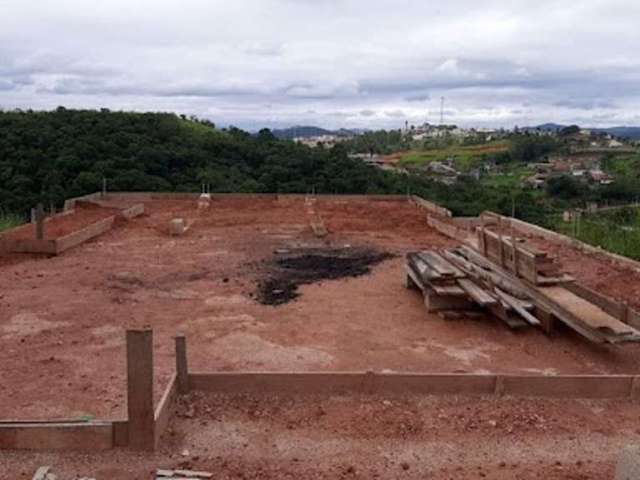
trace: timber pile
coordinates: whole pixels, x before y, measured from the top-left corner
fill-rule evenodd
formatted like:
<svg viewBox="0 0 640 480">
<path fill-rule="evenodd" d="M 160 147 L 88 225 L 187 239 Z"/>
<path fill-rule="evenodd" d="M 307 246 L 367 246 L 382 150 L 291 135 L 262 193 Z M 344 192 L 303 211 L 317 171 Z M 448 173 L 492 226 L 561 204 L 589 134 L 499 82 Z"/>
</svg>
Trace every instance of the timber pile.
<svg viewBox="0 0 640 480">
<path fill-rule="evenodd" d="M 478 306 L 488 311 L 514 329 L 533 326 L 541 328 L 550 334 L 556 321 L 563 323 L 593 342 L 600 343 L 616 343 L 640 341 L 640 332 L 606 312 L 597 305 L 565 288 L 562 282 L 537 284 L 518 277 L 514 272 L 495 263 L 472 248 L 464 246 L 443 251 L 441 255 L 433 250 L 407 254 L 407 287 L 418 288 L 423 292 L 428 311 L 465 309 Z"/>
<path fill-rule="evenodd" d="M 512 235 L 505 235 L 498 224 L 498 232 L 493 232 L 483 227 L 478 229 L 478 248 L 486 258 L 498 264 L 508 271 L 536 285 L 552 285 L 574 281 L 573 278 L 561 272 L 559 264 L 545 252 L 539 250 L 529 245 L 525 245 L 523 240 Z"/>
</svg>

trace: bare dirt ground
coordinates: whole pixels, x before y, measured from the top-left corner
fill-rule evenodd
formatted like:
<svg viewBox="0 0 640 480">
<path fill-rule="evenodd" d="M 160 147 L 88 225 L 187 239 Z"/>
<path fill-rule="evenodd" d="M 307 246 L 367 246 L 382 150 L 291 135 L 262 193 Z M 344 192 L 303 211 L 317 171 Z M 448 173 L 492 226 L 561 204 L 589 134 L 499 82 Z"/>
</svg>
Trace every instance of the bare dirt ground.
<svg viewBox="0 0 640 480">
<path fill-rule="evenodd" d="M 403 287 L 403 254 L 410 250 L 448 246 L 452 242 L 425 225 L 424 212 L 409 203 L 394 201 L 319 200 L 313 208 L 320 213 L 330 233 L 325 239 L 315 238 L 309 225 L 309 207 L 302 198 L 274 200 L 215 200 L 209 210 L 198 210 L 193 200 L 156 200 L 146 203 L 147 214 L 119 226 L 91 242 L 53 258 L 14 255 L 6 259 L 0 275 L 0 361 L 3 365 L 0 410 L 3 418 L 75 418 L 79 417 L 118 418 L 124 416 L 124 330 L 129 327 L 154 327 L 158 397 L 173 370 L 173 337 L 179 332 L 187 334 L 190 366 L 194 370 L 352 370 L 547 374 L 568 373 L 637 373 L 640 348 L 634 345 L 612 348 L 594 346 L 566 330 L 550 338 L 534 329 L 514 334 L 498 321 L 488 318 L 465 318 L 451 321 L 425 311 L 420 295 Z M 345 246 L 374 248 L 397 256 L 371 267 L 371 274 L 299 286 L 299 298 L 280 306 L 266 306 L 256 301 L 257 287 L 277 249 Z M 183 237 L 170 237 L 167 232 L 169 219 L 180 216 L 191 226 Z"/>
<path fill-rule="evenodd" d="M 418 294 L 403 287 L 403 254 L 414 249 L 449 247 L 454 243 L 426 225 L 424 212 L 408 202 L 322 199 L 309 206 L 302 197 L 276 200 L 214 200 L 209 210 L 198 210 L 193 200 L 154 200 L 145 203 L 146 214 L 58 257 L 16 255 L 0 258 L 0 413 L 3 419 L 121 418 L 126 414 L 124 330 L 131 327 L 153 326 L 158 397 L 174 369 L 173 335 L 186 333 L 191 370 L 353 370 L 539 374 L 578 373 L 637 373 L 640 346 L 595 347 L 567 330 L 550 337 L 537 330 L 513 333 L 498 321 L 481 316 L 449 320 L 427 313 Z M 637 440 L 638 405 L 626 403 L 508 399 L 409 398 L 397 399 L 367 398 L 271 399 L 263 403 L 253 398 L 192 397 L 193 407 L 183 405 L 160 451 L 152 455 L 118 451 L 100 455 L 0 453 L 0 478 L 30 478 L 38 465 L 53 464 L 63 479 L 86 475 L 104 479 L 148 479 L 153 468 L 184 466 L 214 471 L 221 478 L 506 478 L 595 479 L 611 477 L 616 448 Z M 370 274 L 300 285 L 296 300 L 275 307 L 257 302 L 258 286 L 280 251 L 343 247 L 369 249 L 395 256 L 370 267 Z M 570 270 L 587 283 L 601 281 L 608 290 L 619 274 L 620 294 L 631 300 L 640 278 L 602 264 L 598 266 L 568 250 L 560 256 Z M 167 224 L 173 217 L 183 217 L 190 227 L 184 236 L 170 237 Z M 309 222 L 319 213 L 330 235 L 316 238 Z M 600 276 L 592 268 L 606 269 Z"/>
<path fill-rule="evenodd" d="M 81 475 L 90 475 L 100 479 L 119 480 L 150 479 L 155 468 L 206 470 L 221 479 L 424 479 L 450 480 L 480 479 L 513 480 L 553 479 L 596 480 L 612 478 L 619 452 L 628 444 L 640 440 L 637 418 L 640 414 L 640 404 L 627 402 L 579 401 L 504 398 L 339 396 L 327 397 L 226 396 L 200 393 L 181 398 L 159 451 L 154 454 L 143 454 L 120 450 L 101 455 L 3 453 L 3 471 L 12 473 L 14 479 L 28 478 L 39 465 L 51 465 L 61 480 L 73 479 Z"/>
</svg>

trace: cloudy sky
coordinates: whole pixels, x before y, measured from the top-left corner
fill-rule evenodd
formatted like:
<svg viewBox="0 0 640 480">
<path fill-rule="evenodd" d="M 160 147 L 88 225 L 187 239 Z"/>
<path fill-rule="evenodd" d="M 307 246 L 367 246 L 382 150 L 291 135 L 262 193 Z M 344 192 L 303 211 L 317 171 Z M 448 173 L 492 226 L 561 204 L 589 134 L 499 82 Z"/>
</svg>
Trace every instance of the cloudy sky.
<svg viewBox="0 0 640 480">
<path fill-rule="evenodd" d="M 578 2 L 547 0 L 453 0 L 433 2 L 426 0 L 92 0 L 0 0 L 0 108 L 52 109 L 57 106 L 179 112 L 208 118 L 221 125 L 233 124 L 246 128 L 308 124 L 330 127 L 398 127 L 405 123 L 439 122 L 440 98 L 445 97 L 445 122 L 468 126 L 521 126 L 550 121 L 599 126 L 640 124 L 640 2 L 636 0 L 582 0 Z"/>
</svg>

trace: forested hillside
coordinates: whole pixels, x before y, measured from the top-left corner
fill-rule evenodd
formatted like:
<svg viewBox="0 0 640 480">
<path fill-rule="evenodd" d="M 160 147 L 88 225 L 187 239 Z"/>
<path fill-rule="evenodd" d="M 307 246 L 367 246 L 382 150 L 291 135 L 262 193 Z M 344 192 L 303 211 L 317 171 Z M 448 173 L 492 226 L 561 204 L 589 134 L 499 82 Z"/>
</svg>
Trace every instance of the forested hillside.
<svg viewBox="0 0 640 480">
<path fill-rule="evenodd" d="M 491 189 L 469 180 L 452 188 L 418 176 L 386 172 L 348 158 L 345 147 L 340 145 L 330 149 L 314 149 L 286 140 L 278 140 L 266 129 L 255 135 L 234 128 L 218 130 L 211 123 L 162 113 L 134 113 L 59 109 L 51 112 L 0 112 L 0 212 L 24 214 L 38 202 L 60 206 L 65 198 L 100 190 L 105 177 L 111 190 L 144 191 L 199 191 L 201 183 L 211 183 L 212 192 L 308 192 L 313 189 L 319 193 L 415 193 L 442 203 L 462 215 L 473 215 L 484 209 L 510 212 L 514 193 L 503 189 Z M 546 207 L 528 193 L 520 190 L 517 194 L 518 216 L 531 219 L 541 218 Z"/>
<path fill-rule="evenodd" d="M 172 114 L 150 113 L 145 114 L 102 111 L 80 111 L 60 108 L 53 112 L 0 112 L 0 206 L 6 211 L 23 211 L 40 201 L 59 204 L 67 197 L 101 189 L 103 177 L 107 179 L 109 188 L 113 190 L 157 190 L 198 191 L 201 183 L 210 183 L 213 192 L 305 192 L 313 188 L 319 192 L 357 193 L 397 191 L 405 189 L 398 184 L 401 180 L 374 170 L 356 161 L 349 160 L 341 150 L 315 150 L 287 141 L 277 140 L 267 129 L 254 136 L 237 129 L 217 130 L 211 123 L 182 118 Z"/>
</svg>

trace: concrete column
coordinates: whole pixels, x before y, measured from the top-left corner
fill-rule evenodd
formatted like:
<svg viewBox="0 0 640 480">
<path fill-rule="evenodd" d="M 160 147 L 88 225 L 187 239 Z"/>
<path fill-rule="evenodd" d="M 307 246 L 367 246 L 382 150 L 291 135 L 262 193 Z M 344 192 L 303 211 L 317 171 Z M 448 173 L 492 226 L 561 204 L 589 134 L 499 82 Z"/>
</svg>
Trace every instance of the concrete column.
<svg viewBox="0 0 640 480">
<path fill-rule="evenodd" d="M 176 372 L 177 376 L 177 382 L 178 392 L 181 394 L 185 394 L 189 392 L 188 371 L 186 343 L 186 339 L 184 335 L 178 335 L 175 339 Z"/>
<path fill-rule="evenodd" d="M 43 204 L 39 203 L 37 206 L 35 217 L 36 217 L 36 239 L 40 240 L 44 239 L 44 224 L 45 214 Z"/>
<path fill-rule="evenodd" d="M 129 448 L 140 450 L 154 450 L 154 409 L 153 386 L 154 381 L 153 368 L 153 332 L 149 329 L 143 330 L 128 330 L 126 334 L 127 354 L 127 395 Z"/>
</svg>

